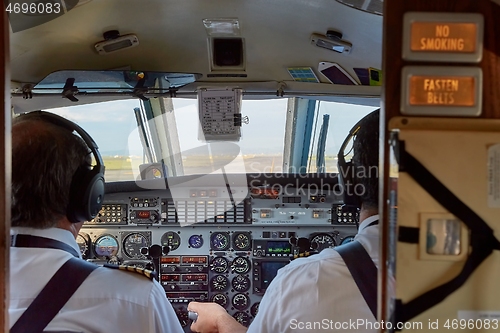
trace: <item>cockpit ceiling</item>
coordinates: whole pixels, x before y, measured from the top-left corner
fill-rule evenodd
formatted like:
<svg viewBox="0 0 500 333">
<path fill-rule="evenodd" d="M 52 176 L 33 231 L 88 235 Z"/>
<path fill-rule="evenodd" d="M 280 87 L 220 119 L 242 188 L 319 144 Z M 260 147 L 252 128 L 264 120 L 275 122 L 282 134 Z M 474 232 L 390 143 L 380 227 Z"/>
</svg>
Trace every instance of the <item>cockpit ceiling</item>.
<svg viewBox="0 0 500 333">
<path fill-rule="evenodd" d="M 199 0 L 180 1 L 174 0 L 150 0 L 146 1 L 128 0 L 92 0 L 74 8 L 65 14 L 49 22 L 18 32 L 11 32 L 11 80 L 18 83 L 37 83 L 51 72 L 63 69 L 120 69 L 149 71 L 202 73 L 201 82 L 289 82 L 293 80 L 287 70 L 288 67 L 312 67 L 321 83 L 331 84 L 317 72 L 318 63 L 324 61 L 337 63 L 349 73 L 355 77 L 354 67 L 381 69 L 382 43 L 382 17 L 346 6 L 336 1 L 326 0 L 309 1 L 303 0 L 218 0 L 215 6 L 213 1 Z M 244 68 L 211 68 L 208 37 L 203 21 L 208 18 L 236 18 L 240 27 L 239 35 L 244 41 Z M 93 45 L 103 40 L 103 32 L 117 29 L 121 35 L 134 34 L 139 42 L 139 46 L 100 56 Z M 344 40 L 352 44 L 351 53 L 339 53 L 318 47 L 311 43 L 312 33 L 325 35 L 328 30 L 341 31 Z M 220 74 L 216 77 L 209 77 L 209 74 Z M 352 86 L 355 96 L 357 87 Z"/>
</svg>

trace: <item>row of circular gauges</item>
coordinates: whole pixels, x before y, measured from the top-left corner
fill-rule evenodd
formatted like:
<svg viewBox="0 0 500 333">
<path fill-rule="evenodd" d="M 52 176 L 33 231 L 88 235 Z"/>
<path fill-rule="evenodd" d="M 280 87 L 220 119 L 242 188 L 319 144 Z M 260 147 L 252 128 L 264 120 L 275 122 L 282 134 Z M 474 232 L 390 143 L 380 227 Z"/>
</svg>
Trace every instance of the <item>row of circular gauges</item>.
<svg viewBox="0 0 500 333">
<path fill-rule="evenodd" d="M 87 259 L 91 257 L 91 248 L 95 257 L 102 258 L 109 258 L 117 255 L 120 248 L 120 243 L 115 235 L 107 234 L 103 234 L 99 236 L 92 242 L 88 234 L 81 232 L 76 239 L 80 249 L 83 258 Z M 127 232 L 122 234 L 121 240 L 122 251 L 125 256 L 131 259 L 146 259 L 146 256 L 141 253 L 142 248 L 151 246 L 151 232 Z M 171 231 L 164 233 L 161 238 L 161 246 L 168 246 L 171 251 L 177 249 L 180 245 L 181 240 L 179 234 Z M 204 244 L 201 235 L 191 235 L 189 239 L 190 247 L 199 248 Z"/>
<path fill-rule="evenodd" d="M 217 293 L 211 296 L 211 301 L 216 303 L 227 309 L 230 306 L 235 309 L 240 311 L 248 309 L 250 306 L 250 300 L 249 296 L 245 293 L 238 293 L 232 296 L 231 301 L 226 293 Z M 256 316 L 258 309 L 258 302 L 252 306 L 251 310 L 252 316 Z"/>
<path fill-rule="evenodd" d="M 221 251 L 228 250 L 232 246 L 234 250 L 241 251 L 251 250 L 252 242 L 250 232 L 232 232 L 232 244 L 231 241 L 231 237 L 229 232 L 213 232 L 210 237 L 210 249 L 216 251 Z M 162 246 L 169 246 L 171 251 L 175 250 L 181 245 L 181 239 L 178 233 L 172 232 L 166 232 L 161 239 Z M 188 248 L 200 248 L 203 246 L 204 242 L 202 235 L 191 235 L 188 240 Z"/>
<path fill-rule="evenodd" d="M 210 244 L 211 250 L 218 251 L 222 251 L 229 250 L 231 243 L 231 238 L 229 232 L 213 232 L 210 237 Z M 232 245 L 233 249 L 239 251 L 243 251 L 250 250 L 252 243 L 250 232 L 234 232 L 232 235 Z"/>
<path fill-rule="evenodd" d="M 327 233 L 319 233 L 314 235 L 310 238 L 310 242 L 312 246 L 316 246 L 316 250 L 320 251 L 326 248 L 329 248 L 337 246 L 337 242 L 334 237 L 331 234 Z M 350 242 L 353 241 L 355 236 L 347 236 L 343 238 L 342 238 L 339 245 L 342 245 Z"/>
<path fill-rule="evenodd" d="M 231 285 L 233 292 L 245 292 L 249 290 L 251 286 L 251 282 L 249 278 L 245 275 L 240 274 L 233 277 L 231 282 L 228 277 L 224 275 L 219 275 L 213 276 L 210 280 L 210 287 L 212 291 L 219 292 L 223 292 L 229 289 Z"/>
<path fill-rule="evenodd" d="M 226 273 L 230 271 L 237 274 L 245 274 L 249 272 L 251 268 L 251 263 L 249 259 L 245 257 L 239 256 L 234 259 L 230 264 L 229 260 L 225 257 L 220 256 L 212 259 L 210 265 L 210 269 L 214 272 L 218 274 L 222 274 Z"/>
</svg>

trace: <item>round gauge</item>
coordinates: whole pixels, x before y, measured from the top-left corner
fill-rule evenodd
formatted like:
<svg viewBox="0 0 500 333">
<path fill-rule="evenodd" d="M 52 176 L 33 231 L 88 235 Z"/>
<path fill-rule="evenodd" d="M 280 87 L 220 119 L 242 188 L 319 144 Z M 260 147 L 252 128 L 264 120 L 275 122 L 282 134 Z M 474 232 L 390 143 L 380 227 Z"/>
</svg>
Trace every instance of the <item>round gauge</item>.
<svg viewBox="0 0 500 333">
<path fill-rule="evenodd" d="M 181 308 L 182 309 L 176 309 L 175 312 L 180 323 L 182 327 L 187 327 L 189 322 L 188 312 L 185 310 Z"/>
<path fill-rule="evenodd" d="M 211 301 L 216 303 L 220 305 L 225 308 L 228 304 L 229 301 L 227 296 L 225 294 L 217 293 L 212 296 Z"/>
<path fill-rule="evenodd" d="M 210 283 L 212 290 L 218 291 L 222 291 L 226 290 L 229 284 L 228 278 L 223 275 L 216 275 L 211 279 Z"/>
<path fill-rule="evenodd" d="M 250 317 L 247 313 L 243 312 L 236 312 L 233 316 L 237 322 L 246 327 L 248 327 L 250 323 Z"/>
<path fill-rule="evenodd" d="M 249 299 L 247 295 L 240 293 L 236 294 L 235 294 L 232 299 L 232 304 L 234 307 L 235 308 L 239 310 L 243 310 L 247 308 L 249 304 Z"/>
<path fill-rule="evenodd" d="M 216 232 L 211 235 L 211 246 L 212 250 L 219 250 L 219 251 L 228 249 L 230 243 L 229 238 L 229 234 L 226 232 Z"/>
<path fill-rule="evenodd" d="M 231 267 L 232 271 L 238 274 L 245 274 L 250 271 L 251 265 L 250 261 L 247 258 L 243 257 L 238 257 L 233 260 Z"/>
<path fill-rule="evenodd" d="M 168 246 L 170 249 L 170 251 L 176 250 L 180 245 L 181 241 L 180 237 L 177 233 L 170 231 L 165 233 L 164 233 L 161 238 L 161 245 L 164 246 Z"/>
<path fill-rule="evenodd" d="M 203 241 L 202 235 L 192 235 L 191 237 L 190 235 L 189 241 L 188 239 L 189 245 L 193 248 L 201 248 L 204 242 Z"/>
<path fill-rule="evenodd" d="M 349 243 L 353 241 L 355 236 L 347 236 L 343 238 L 340 244 L 341 245 L 343 245 Z"/>
<path fill-rule="evenodd" d="M 336 247 L 336 243 L 335 240 L 332 235 L 325 233 L 318 233 L 320 234 L 316 234 L 310 239 L 311 245 L 314 243 L 317 245 L 316 250 L 320 251 L 326 248 Z"/>
<path fill-rule="evenodd" d="M 229 266 L 229 263 L 227 259 L 223 257 L 215 257 L 212 261 L 210 265 L 211 270 L 217 273 L 221 274 L 226 272 Z"/>
<path fill-rule="evenodd" d="M 145 259 L 146 257 L 141 252 L 141 248 L 149 247 L 147 237 L 140 233 L 131 233 L 124 238 L 123 243 L 123 251 L 126 256 L 132 259 Z"/>
<path fill-rule="evenodd" d="M 88 259 L 89 249 L 90 238 L 88 234 L 84 233 L 79 233 L 76 238 L 76 241 L 79 247 L 80 252 L 83 259 Z"/>
<path fill-rule="evenodd" d="M 97 256 L 102 257 L 107 257 L 114 256 L 117 254 L 118 250 L 118 242 L 116 238 L 110 235 L 102 235 L 97 238 L 94 244 L 94 252 Z"/>
<path fill-rule="evenodd" d="M 260 303 L 261 302 L 258 302 L 253 304 L 250 310 L 251 315 L 254 317 L 257 315 Z"/>
<path fill-rule="evenodd" d="M 240 250 L 248 250 L 251 246 L 251 241 L 249 233 L 242 232 L 240 233 L 235 233 L 233 236 L 233 245 L 235 249 Z"/>
<path fill-rule="evenodd" d="M 243 292 L 247 291 L 250 287 L 250 281 L 246 276 L 240 275 L 236 275 L 232 280 L 232 286 L 236 292 Z"/>
</svg>

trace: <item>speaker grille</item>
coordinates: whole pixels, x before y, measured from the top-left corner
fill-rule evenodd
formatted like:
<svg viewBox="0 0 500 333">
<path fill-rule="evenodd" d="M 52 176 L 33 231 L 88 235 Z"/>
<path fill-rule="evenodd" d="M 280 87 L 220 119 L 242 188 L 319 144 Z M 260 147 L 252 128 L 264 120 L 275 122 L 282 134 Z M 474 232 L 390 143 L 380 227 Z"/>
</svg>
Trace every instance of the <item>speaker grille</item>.
<svg viewBox="0 0 500 333">
<path fill-rule="evenodd" d="M 337 0 L 338 2 L 348 6 L 374 14 L 379 15 L 383 15 L 383 0 Z"/>
</svg>

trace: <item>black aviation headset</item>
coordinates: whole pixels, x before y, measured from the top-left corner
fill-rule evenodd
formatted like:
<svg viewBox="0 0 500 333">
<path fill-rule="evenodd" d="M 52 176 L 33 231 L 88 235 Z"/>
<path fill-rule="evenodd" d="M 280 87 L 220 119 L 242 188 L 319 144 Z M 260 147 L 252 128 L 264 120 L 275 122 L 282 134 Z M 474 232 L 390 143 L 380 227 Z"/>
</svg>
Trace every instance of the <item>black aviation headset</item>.
<svg viewBox="0 0 500 333">
<path fill-rule="evenodd" d="M 97 215 L 101 208 L 103 201 L 105 190 L 105 185 L 104 174 L 105 168 L 96 143 L 86 131 L 76 124 L 64 118 L 52 113 L 41 111 L 33 111 L 23 117 L 25 117 L 41 119 L 55 125 L 69 130 L 71 133 L 76 132 L 83 140 L 90 150 L 95 159 L 96 165 L 92 167 L 85 165 L 79 166 L 72 178 L 70 193 L 69 203 L 66 215 L 70 222 L 75 223 L 92 220 Z"/>
<path fill-rule="evenodd" d="M 357 212 L 361 207 L 361 199 L 359 195 L 357 195 L 355 190 L 356 182 L 355 175 L 356 171 L 352 161 L 346 162 L 345 157 L 346 155 L 345 150 L 348 145 L 355 137 L 361 128 L 361 126 L 367 117 L 376 112 L 379 112 L 379 108 L 364 117 L 355 124 L 342 144 L 338 154 L 338 184 L 342 194 L 344 204 L 342 208 L 344 212 Z"/>
</svg>

